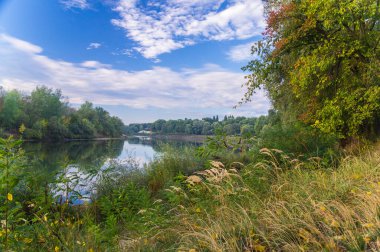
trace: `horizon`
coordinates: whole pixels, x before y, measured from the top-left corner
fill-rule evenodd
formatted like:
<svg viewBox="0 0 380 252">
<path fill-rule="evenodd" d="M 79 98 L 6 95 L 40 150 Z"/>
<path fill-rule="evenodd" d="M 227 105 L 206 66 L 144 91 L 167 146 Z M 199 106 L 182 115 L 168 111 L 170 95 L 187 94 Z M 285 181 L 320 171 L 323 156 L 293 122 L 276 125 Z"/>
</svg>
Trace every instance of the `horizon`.
<svg viewBox="0 0 380 252">
<path fill-rule="evenodd" d="M 86 101 L 90 101 L 96 106 L 101 106 L 112 114 L 122 119 L 125 124 L 151 122 L 160 119 L 200 119 L 206 117 L 230 115 L 236 116 L 255 117 L 266 114 L 271 105 L 264 92 L 260 90 L 253 96 L 251 102 L 233 109 L 244 96 L 244 72 L 240 69 L 255 57 L 250 54 L 250 47 L 260 39 L 265 25 L 262 0 L 213 0 L 209 1 L 171 0 L 156 1 L 150 0 L 117 1 L 101 0 L 57 0 L 51 1 L 41 0 L 30 2 L 19 0 L 0 0 L 0 57 L 4 60 L 0 67 L 0 85 L 7 90 L 15 89 L 28 93 L 37 86 L 45 85 L 50 88 L 59 89 L 69 98 L 69 103 L 75 107 Z"/>
</svg>

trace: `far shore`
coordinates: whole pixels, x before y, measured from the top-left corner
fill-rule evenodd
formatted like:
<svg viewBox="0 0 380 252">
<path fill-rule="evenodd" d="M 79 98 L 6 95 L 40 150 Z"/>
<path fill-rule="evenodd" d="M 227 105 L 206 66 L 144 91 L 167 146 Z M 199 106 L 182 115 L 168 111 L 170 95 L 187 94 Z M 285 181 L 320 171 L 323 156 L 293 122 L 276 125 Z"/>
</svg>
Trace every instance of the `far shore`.
<svg viewBox="0 0 380 252">
<path fill-rule="evenodd" d="M 113 137 L 109 137 L 87 138 L 67 138 L 56 141 L 45 140 L 27 139 L 23 139 L 24 142 L 63 142 L 86 141 L 97 141 L 118 140 L 122 140 L 134 138 L 149 138 L 158 140 L 179 141 L 199 143 L 203 143 L 206 141 L 207 137 L 212 137 L 209 135 L 199 135 L 177 134 L 143 134 L 145 135 L 139 134 L 135 134 L 137 135 L 126 135 L 119 137 L 111 138 Z"/>
<path fill-rule="evenodd" d="M 199 135 L 179 134 L 145 134 L 143 135 L 135 135 L 127 136 L 127 138 L 142 137 L 148 137 L 154 139 L 165 140 L 178 141 L 182 141 L 200 143 L 204 143 L 207 138 L 207 137 L 211 137 L 207 135 Z"/>
<path fill-rule="evenodd" d="M 23 139 L 24 142 L 60 142 L 85 141 L 99 141 L 116 140 L 123 140 L 127 138 L 125 137 L 119 137 L 113 138 L 106 137 L 102 138 L 67 138 L 56 141 L 47 140 L 29 139 Z"/>
</svg>

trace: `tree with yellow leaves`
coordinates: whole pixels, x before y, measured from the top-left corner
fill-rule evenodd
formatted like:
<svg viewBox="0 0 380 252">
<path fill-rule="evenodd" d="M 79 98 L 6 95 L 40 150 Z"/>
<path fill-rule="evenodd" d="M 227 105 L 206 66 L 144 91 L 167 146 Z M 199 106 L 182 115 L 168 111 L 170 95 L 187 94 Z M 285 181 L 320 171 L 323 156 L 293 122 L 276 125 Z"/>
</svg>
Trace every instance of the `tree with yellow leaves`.
<svg viewBox="0 0 380 252">
<path fill-rule="evenodd" d="M 379 0 L 307 0 L 303 1 L 295 0 L 282 1 L 272 0 L 267 2 L 266 13 L 267 26 L 262 40 L 252 47 L 252 53 L 257 56 L 242 69 L 251 72 L 247 77 L 247 91 L 243 101 L 248 101 L 257 88 L 263 87 L 267 90 L 275 108 L 283 113 L 286 119 L 290 118 L 300 120 L 316 127 L 325 132 L 333 133 L 344 140 L 360 137 L 370 138 L 379 134 L 380 114 L 380 28 Z"/>
</svg>

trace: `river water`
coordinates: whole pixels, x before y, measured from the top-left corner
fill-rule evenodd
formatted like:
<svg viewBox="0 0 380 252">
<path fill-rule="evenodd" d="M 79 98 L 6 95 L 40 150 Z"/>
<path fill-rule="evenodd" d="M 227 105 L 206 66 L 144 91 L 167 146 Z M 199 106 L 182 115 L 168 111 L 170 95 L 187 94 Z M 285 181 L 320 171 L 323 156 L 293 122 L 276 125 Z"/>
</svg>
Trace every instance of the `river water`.
<svg viewBox="0 0 380 252">
<path fill-rule="evenodd" d="M 22 145 L 28 159 L 27 169 L 39 185 L 43 184 L 55 191 L 56 195 L 70 196 L 74 191 L 79 194 L 81 199 L 77 199 L 72 203 L 77 204 L 82 203 L 86 196 L 90 195 L 92 186 L 99 176 L 99 174 L 113 163 L 122 163 L 126 160 L 133 160 L 135 165 L 138 169 L 142 169 L 157 156 L 162 154 L 162 145 L 172 145 L 176 147 L 194 145 L 196 143 L 186 142 L 168 142 L 134 138 L 126 140 L 104 140 L 82 141 L 73 141 L 57 143 L 45 143 L 27 142 Z"/>
</svg>

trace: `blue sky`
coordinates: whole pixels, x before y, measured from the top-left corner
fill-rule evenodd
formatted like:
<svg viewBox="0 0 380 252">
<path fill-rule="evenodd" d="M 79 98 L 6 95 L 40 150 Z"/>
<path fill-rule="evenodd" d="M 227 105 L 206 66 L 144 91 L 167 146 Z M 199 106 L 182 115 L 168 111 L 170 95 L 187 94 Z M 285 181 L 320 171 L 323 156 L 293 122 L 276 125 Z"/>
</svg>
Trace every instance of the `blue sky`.
<svg viewBox="0 0 380 252">
<path fill-rule="evenodd" d="M 250 46 L 258 40 L 265 26 L 263 15 L 263 6 L 261 0 L 80 0 L 0 0 L 0 85 L 9 90 L 15 88 L 27 93 L 39 85 L 61 89 L 74 106 L 87 100 L 105 108 L 122 119 L 125 123 L 138 122 L 150 122 L 158 119 L 201 118 L 207 116 L 231 114 L 235 115 L 254 116 L 265 114 L 271 105 L 261 90 L 254 96 L 251 103 L 233 109 L 243 95 L 244 73 L 239 69 L 251 59 Z"/>
</svg>

